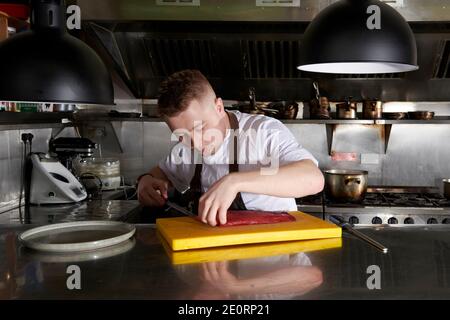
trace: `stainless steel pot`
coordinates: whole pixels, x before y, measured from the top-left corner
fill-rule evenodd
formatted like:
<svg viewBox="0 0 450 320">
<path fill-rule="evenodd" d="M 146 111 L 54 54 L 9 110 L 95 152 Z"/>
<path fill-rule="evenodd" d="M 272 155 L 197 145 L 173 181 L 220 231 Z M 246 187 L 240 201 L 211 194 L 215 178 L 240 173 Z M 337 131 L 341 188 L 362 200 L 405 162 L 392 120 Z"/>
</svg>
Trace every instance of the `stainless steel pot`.
<svg viewBox="0 0 450 320">
<path fill-rule="evenodd" d="M 336 105 L 337 117 L 339 119 L 357 119 L 357 103 L 355 102 L 350 102 L 340 103 Z"/>
<path fill-rule="evenodd" d="M 434 112 L 426 111 L 411 111 L 413 112 L 408 112 L 408 115 L 409 119 L 414 120 L 429 120 L 433 119 L 435 114 Z"/>
<path fill-rule="evenodd" d="M 334 169 L 325 171 L 325 190 L 327 197 L 331 200 L 338 202 L 361 202 L 364 198 L 367 191 L 368 181 L 368 171 L 356 170 L 340 170 Z"/>
<path fill-rule="evenodd" d="M 443 194 L 445 198 L 450 199 L 450 179 L 443 179 Z"/>
<path fill-rule="evenodd" d="M 330 113 L 331 111 L 330 104 L 327 97 L 321 97 L 319 89 L 319 86 L 317 82 L 313 82 L 313 86 L 315 90 L 316 94 L 316 97 L 310 101 L 310 118 L 313 119 L 330 119 Z"/>
<path fill-rule="evenodd" d="M 296 119 L 298 112 L 299 108 L 298 104 L 294 101 L 276 101 L 268 104 L 268 109 L 266 110 L 273 109 L 275 110 L 274 116 L 279 119 Z"/>
<path fill-rule="evenodd" d="M 407 113 L 405 112 L 383 112 L 382 115 L 384 119 L 393 120 L 397 120 L 406 119 L 407 117 Z"/>
<path fill-rule="evenodd" d="M 363 118 L 366 119 L 382 119 L 383 115 L 383 106 L 381 101 L 375 101 L 366 100 L 363 104 Z"/>
<path fill-rule="evenodd" d="M 53 104 L 53 112 L 73 112 L 77 110 L 77 108 L 75 104 L 55 104 L 57 103 Z"/>
<path fill-rule="evenodd" d="M 331 109 L 329 101 L 327 97 L 321 97 L 318 99 L 312 99 L 309 104 L 310 109 L 310 118 L 313 119 L 331 119 L 330 112 L 331 114 Z"/>
</svg>

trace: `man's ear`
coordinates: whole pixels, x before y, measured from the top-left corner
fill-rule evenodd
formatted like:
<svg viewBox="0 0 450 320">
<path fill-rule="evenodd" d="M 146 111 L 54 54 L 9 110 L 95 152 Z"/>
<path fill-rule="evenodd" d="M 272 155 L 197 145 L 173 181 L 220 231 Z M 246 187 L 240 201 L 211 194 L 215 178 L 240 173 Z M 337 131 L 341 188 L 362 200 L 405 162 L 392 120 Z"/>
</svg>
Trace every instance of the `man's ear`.
<svg viewBox="0 0 450 320">
<path fill-rule="evenodd" d="M 222 114 L 225 110 L 224 106 L 223 101 L 219 96 L 217 99 L 216 97 L 216 109 L 219 114 Z"/>
</svg>

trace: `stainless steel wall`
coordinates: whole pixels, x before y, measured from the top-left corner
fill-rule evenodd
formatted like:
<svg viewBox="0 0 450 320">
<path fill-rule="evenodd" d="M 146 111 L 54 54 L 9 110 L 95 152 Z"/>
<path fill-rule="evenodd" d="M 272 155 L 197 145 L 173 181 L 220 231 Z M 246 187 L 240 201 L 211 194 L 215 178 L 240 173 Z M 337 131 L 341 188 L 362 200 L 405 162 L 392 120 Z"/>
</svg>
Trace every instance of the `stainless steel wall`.
<svg viewBox="0 0 450 320">
<path fill-rule="evenodd" d="M 31 133 L 34 135 L 33 144 L 33 151 L 47 151 L 48 140 L 50 137 L 52 129 L 35 129 L 33 130 L 18 130 L 0 131 L 0 213 L 14 205 L 19 197 L 21 170 L 22 153 L 23 145 L 21 138 L 21 133 Z"/>
<path fill-rule="evenodd" d="M 450 177 L 450 125 L 393 125 L 387 153 L 363 153 L 357 154 L 357 161 L 333 161 L 328 154 L 325 125 L 306 124 L 302 125 L 289 125 L 289 128 L 300 142 L 318 158 L 321 168 L 357 169 L 369 171 L 369 185 L 411 186 L 435 186 L 440 187 L 442 178 Z M 360 160 L 370 158 L 365 164 Z M 352 148 L 349 152 L 354 152 Z"/>
<path fill-rule="evenodd" d="M 48 143 L 54 129 L 47 128 L 45 129 L 32 129 L 0 131 L 0 213 L 17 206 L 20 192 L 21 176 L 22 171 L 23 143 L 21 140 L 22 133 L 30 133 L 34 136 L 32 144 L 32 148 L 34 152 L 48 152 Z M 75 136 L 74 128 L 65 128 L 58 136 Z"/>
<path fill-rule="evenodd" d="M 312 152 L 319 161 L 322 169 L 333 168 L 347 168 L 369 170 L 369 184 L 375 185 L 434 186 L 440 186 L 440 179 L 450 176 L 450 124 L 393 124 L 390 137 L 387 152 L 381 147 L 385 141 L 373 136 L 373 127 L 369 126 L 348 125 L 340 127 L 340 131 L 334 135 L 333 150 L 356 153 L 356 161 L 334 161 L 329 155 L 327 145 L 326 125 L 322 124 L 287 124 L 287 126 L 302 145 Z M 139 122 L 131 121 L 113 123 L 124 152 L 120 157 L 122 165 L 122 171 L 128 182 L 132 182 L 138 175 L 156 165 L 169 151 L 174 142 L 170 142 L 170 131 L 164 123 L 158 122 Z M 385 104 L 385 111 L 399 111 L 428 110 L 435 111 L 437 116 L 450 116 L 450 102 L 441 103 L 417 102 L 393 102 Z M 108 154 L 117 156 L 113 151 Z"/>
<path fill-rule="evenodd" d="M 333 168 L 344 168 L 369 170 L 369 185 L 427 186 L 441 186 L 441 179 L 450 177 L 450 124 L 393 124 L 387 153 L 374 151 L 367 143 L 377 144 L 381 141 L 369 141 L 365 135 L 370 134 L 370 129 L 355 129 L 354 125 L 347 126 L 348 133 L 335 137 L 334 146 L 341 152 L 353 152 L 357 154 L 356 161 L 335 161 L 328 155 L 326 128 L 324 124 L 287 124 L 287 126 L 302 145 L 313 153 L 318 160 L 322 169 Z M 112 124 L 123 152 L 119 154 L 117 146 L 108 139 L 91 137 L 96 142 L 103 143 L 101 148 L 104 157 L 118 157 L 121 162 L 121 171 L 127 183 L 134 183 L 135 178 L 155 165 L 167 154 L 174 143 L 170 139 L 171 133 L 164 122 L 116 121 Z M 34 133 L 33 151 L 46 152 L 52 129 L 40 129 L 38 130 L 20 130 L 0 131 L 0 212 L 17 202 L 19 197 L 22 143 L 19 138 L 24 131 Z M 438 115 L 450 115 L 450 102 L 445 103 L 386 103 L 387 111 L 429 109 L 436 111 Z M 67 129 L 61 134 L 67 136 L 74 135 L 73 129 Z M 345 135 L 347 140 L 341 141 Z M 347 151 L 344 146 L 350 146 Z M 136 109 L 135 105 L 129 108 Z"/>
</svg>

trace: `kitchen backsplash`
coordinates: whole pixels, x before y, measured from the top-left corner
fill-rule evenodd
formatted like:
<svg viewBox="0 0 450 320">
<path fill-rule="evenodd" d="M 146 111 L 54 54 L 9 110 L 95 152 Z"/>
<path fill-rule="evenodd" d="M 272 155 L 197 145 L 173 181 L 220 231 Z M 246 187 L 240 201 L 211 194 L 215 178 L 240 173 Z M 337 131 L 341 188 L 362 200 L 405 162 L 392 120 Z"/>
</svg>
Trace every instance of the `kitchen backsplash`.
<svg viewBox="0 0 450 320">
<path fill-rule="evenodd" d="M 302 145 L 310 151 L 318 160 L 322 169 L 335 168 L 358 169 L 369 170 L 369 185 L 412 186 L 434 186 L 441 187 L 441 179 L 450 177 L 450 124 L 393 124 L 390 136 L 387 152 L 374 152 L 364 146 L 357 147 L 350 141 L 345 141 L 349 150 L 339 149 L 343 153 L 351 153 L 350 161 L 336 161 L 332 159 L 346 158 L 337 154 L 332 158 L 328 152 L 325 124 L 309 124 L 287 124 L 287 126 Z M 103 157 L 117 157 L 121 163 L 121 172 L 127 183 L 133 183 L 138 175 L 148 170 L 167 154 L 174 143 L 170 139 L 171 133 L 164 122 L 115 121 L 111 123 L 117 139 L 108 139 L 104 136 L 88 136 L 100 145 Z M 0 131 L 0 212 L 17 202 L 19 197 L 22 153 L 23 144 L 20 139 L 22 133 L 29 132 L 34 135 L 33 152 L 47 152 L 52 129 L 35 129 L 33 130 L 18 130 Z M 423 109 L 435 111 L 437 116 L 450 115 L 450 103 L 389 103 L 384 105 L 387 111 L 403 111 Z M 363 135 L 370 129 L 360 125 L 342 126 L 342 130 L 354 130 L 358 135 Z M 71 128 L 67 128 L 60 134 L 64 136 L 75 136 L 75 131 Z M 334 140 L 334 145 L 346 145 Z M 364 140 L 354 136 L 355 142 Z M 118 141 L 119 147 L 110 141 Z M 99 124 L 108 127 L 106 122 Z M 370 145 L 378 141 L 369 141 Z M 124 153 L 118 153 L 121 147 Z M 350 134 L 347 139 L 353 139 Z M 135 110 L 134 103 L 131 108 Z M 105 130 L 106 134 L 111 131 Z"/>
</svg>

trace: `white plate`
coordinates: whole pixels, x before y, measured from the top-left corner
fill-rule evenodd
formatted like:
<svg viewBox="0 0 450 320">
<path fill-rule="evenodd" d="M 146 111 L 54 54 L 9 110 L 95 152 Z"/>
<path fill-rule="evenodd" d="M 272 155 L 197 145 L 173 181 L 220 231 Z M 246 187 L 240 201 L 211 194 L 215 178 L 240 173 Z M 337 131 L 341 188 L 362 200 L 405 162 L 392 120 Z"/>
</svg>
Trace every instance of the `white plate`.
<svg viewBox="0 0 450 320">
<path fill-rule="evenodd" d="M 134 246 L 136 242 L 134 237 L 119 244 L 103 248 L 93 250 L 76 252 L 53 252 L 37 251 L 33 250 L 31 253 L 28 248 L 22 247 L 26 250 L 22 250 L 21 254 L 27 257 L 31 257 L 32 260 L 47 263 L 75 263 L 95 260 L 99 260 L 112 257 L 118 256 L 131 250 Z"/>
<path fill-rule="evenodd" d="M 26 247 L 41 251 L 54 252 L 75 252 L 91 250 L 112 246 L 127 240 L 133 236 L 136 229 L 134 225 L 121 222 L 109 221 L 80 221 L 73 222 L 54 224 L 44 226 L 31 229 L 24 232 L 19 235 L 19 239 Z"/>
</svg>

